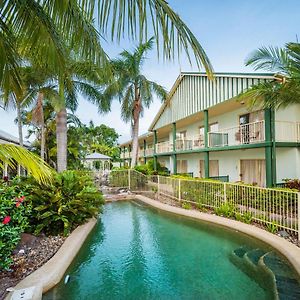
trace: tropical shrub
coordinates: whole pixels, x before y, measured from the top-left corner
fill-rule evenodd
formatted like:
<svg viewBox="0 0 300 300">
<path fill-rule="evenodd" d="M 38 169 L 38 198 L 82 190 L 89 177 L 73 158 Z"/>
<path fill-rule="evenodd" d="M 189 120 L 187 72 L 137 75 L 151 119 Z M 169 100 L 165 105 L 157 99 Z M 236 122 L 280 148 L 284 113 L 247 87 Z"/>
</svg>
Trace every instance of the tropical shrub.
<svg viewBox="0 0 300 300">
<path fill-rule="evenodd" d="M 183 202 L 181 206 L 182 208 L 187 209 L 191 209 L 192 207 L 192 205 L 188 202 Z"/>
<path fill-rule="evenodd" d="M 215 208 L 215 213 L 220 216 L 222 216 L 230 218 L 234 217 L 236 212 L 236 208 L 233 204 L 229 203 L 225 203 L 220 206 Z"/>
<path fill-rule="evenodd" d="M 276 233 L 277 232 L 279 228 L 277 223 L 274 221 L 270 223 L 268 223 L 266 224 L 266 228 L 269 232 L 274 233 Z"/>
<path fill-rule="evenodd" d="M 28 201 L 26 196 L 26 192 L 21 192 L 17 186 L 7 186 L 6 184 L 2 184 L 0 188 L 0 269 L 8 269 L 12 261 L 11 255 L 13 250 L 15 249 L 20 239 L 21 233 L 25 231 L 29 226 L 28 217 L 31 213 L 31 205 Z"/>
<path fill-rule="evenodd" d="M 300 191 L 300 179 L 284 179 L 283 182 L 284 180 L 284 185 L 286 188 L 293 189 Z"/>
<path fill-rule="evenodd" d="M 102 195 L 97 189 L 93 182 L 92 178 L 88 175 L 83 173 L 79 173 L 75 171 L 65 171 L 54 176 L 52 184 L 47 186 L 40 184 L 31 178 L 25 180 L 26 184 L 30 183 L 30 194 L 28 197 L 32 204 L 32 215 L 30 221 L 32 231 L 36 234 L 43 232 L 47 234 L 62 234 L 67 235 L 78 225 L 82 224 L 88 219 L 92 217 L 97 217 L 101 210 L 102 204 L 104 203 Z"/>
</svg>

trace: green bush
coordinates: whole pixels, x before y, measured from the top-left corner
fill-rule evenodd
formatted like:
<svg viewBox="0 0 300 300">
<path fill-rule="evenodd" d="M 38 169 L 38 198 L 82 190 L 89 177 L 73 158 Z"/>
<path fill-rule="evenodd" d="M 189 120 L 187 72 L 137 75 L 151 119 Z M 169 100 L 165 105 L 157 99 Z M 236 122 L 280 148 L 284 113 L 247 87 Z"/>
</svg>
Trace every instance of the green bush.
<svg viewBox="0 0 300 300">
<path fill-rule="evenodd" d="M 274 233 L 276 233 L 277 232 L 279 228 L 277 223 L 274 221 L 270 223 L 268 223 L 266 224 L 266 228 L 269 232 Z"/>
<path fill-rule="evenodd" d="M 101 210 L 102 204 L 104 203 L 102 195 L 95 186 L 91 177 L 85 174 L 79 173 L 75 171 L 67 171 L 55 175 L 52 183 L 49 187 L 38 183 L 31 178 L 24 180 L 26 184 L 30 183 L 30 194 L 28 197 L 32 204 L 32 215 L 30 221 L 32 231 L 36 234 L 43 232 L 47 234 L 62 234 L 67 235 L 78 225 L 82 224 L 88 219 L 92 217 L 97 217 Z"/>
<path fill-rule="evenodd" d="M 183 202 L 181 205 L 182 208 L 187 209 L 191 209 L 192 207 L 192 205 L 188 202 Z"/>
<path fill-rule="evenodd" d="M 252 220 L 253 220 L 253 216 L 251 212 L 244 212 L 243 214 L 239 212 L 236 212 L 235 214 L 235 218 L 238 222 L 239 221 L 243 222 L 247 224 L 251 224 Z"/>
<path fill-rule="evenodd" d="M 231 218 L 235 216 L 236 212 L 236 207 L 232 204 L 228 203 L 224 203 L 219 207 L 215 208 L 215 212 L 217 215 L 226 217 Z"/>
<path fill-rule="evenodd" d="M 26 196 L 27 194 L 20 191 L 18 186 L 8 186 L 4 184 L 0 188 L 0 269 L 8 269 L 12 261 L 11 255 L 13 250 L 15 249 L 20 239 L 21 233 L 25 231 L 29 226 L 28 217 L 31 213 L 31 206 Z"/>
</svg>

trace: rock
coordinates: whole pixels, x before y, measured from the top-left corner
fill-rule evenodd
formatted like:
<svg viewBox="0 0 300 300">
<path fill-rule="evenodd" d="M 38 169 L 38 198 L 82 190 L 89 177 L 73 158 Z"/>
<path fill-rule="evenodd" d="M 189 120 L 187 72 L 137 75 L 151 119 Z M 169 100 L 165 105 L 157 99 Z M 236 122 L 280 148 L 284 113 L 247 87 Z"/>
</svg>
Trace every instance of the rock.
<svg viewBox="0 0 300 300">
<path fill-rule="evenodd" d="M 20 249 L 18 253 L 18 254 L 23 255 L 25 254 L 25 250 L 24 249 Z"/>
<path fill-rule="evenodd" d="M 21 235 L 21 239 L 16 249 L 18 251 L 22 249 L 30 247 L 34 247 L 38 245 L 39 243 L 39 238 L 33 235 L 26 233 L 22 233 Z"/>
<path fill-rule="evenodd" d="M 284 238 L 287 238 L 291 236 L 285 231 L 283 230 L 279 231 L 278 230 L 278 235 L 279 235 Z"/>
</svg>

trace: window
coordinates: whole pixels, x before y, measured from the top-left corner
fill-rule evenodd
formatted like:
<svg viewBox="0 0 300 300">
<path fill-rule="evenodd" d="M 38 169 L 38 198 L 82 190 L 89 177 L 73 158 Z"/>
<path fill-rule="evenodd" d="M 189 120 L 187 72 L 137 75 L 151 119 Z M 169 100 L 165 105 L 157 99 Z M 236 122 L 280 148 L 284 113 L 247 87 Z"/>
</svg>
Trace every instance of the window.
<svg viewBox="0 0 300 300">
<path fill-rule="evenodd" d="M 209 163 L 209 175 L 210 177 L 219 176 L 219 161 L 217 160 L 210 160 Z M 205 178 L 205 162 L 204 160 L 200 160 L 199 171 L 199 177 L 201 178 Z"/>
<path fill-rule="evenodd" d="M 187 160 L 177 160 L 177 173 L 185 173 L 189 172 L 187 170 Z"/>
<path fill-rule="evenodd" d="M 219 129 L 218 122 L 213 123 L 209 124 L 209 132 L 218 132 Z M 199 129 L 199 133 L 200 135 L 204 135 L 205 131 L 204 133 L 204 126 L 200 126 Z"/>
<path fill-rule="evenodd" d="M 179 139 L 183 140 L 184 138 L 185 140 L 187 131 L 185 130 L 186 131 L 182 131 L 176 134 L 176 138 Z"/>
<path fill-rule="evenodd" d="M 260 186 L 265 186 L 265 179 L 266 175 L 265 170 L 265 160 L 261 159 L 250 159 L 246 160 L 241 160 L 240 163 L 240 175 L 241 181 L 246 182 L 244 183 L 254 184 L 254 183 Z"/>
</svg>

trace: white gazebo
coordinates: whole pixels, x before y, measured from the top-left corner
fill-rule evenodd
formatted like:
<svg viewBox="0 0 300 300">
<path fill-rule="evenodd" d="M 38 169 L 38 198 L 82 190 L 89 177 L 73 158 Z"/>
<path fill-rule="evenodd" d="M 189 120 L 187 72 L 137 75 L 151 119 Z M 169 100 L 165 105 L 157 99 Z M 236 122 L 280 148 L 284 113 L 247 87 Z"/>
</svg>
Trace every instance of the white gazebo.
<svg viewBox="0 0 300 300">
<path fill-rule="evenodd" d="M 83 162 L 85 166 L 86 167 L 93 171 L 100 171 L 98 172 L 108 171 L 110 170 L 111 158 L 111 157 L 104 155 L 100 153 L 95 152 L 86 156 Z"/>
</svg>

